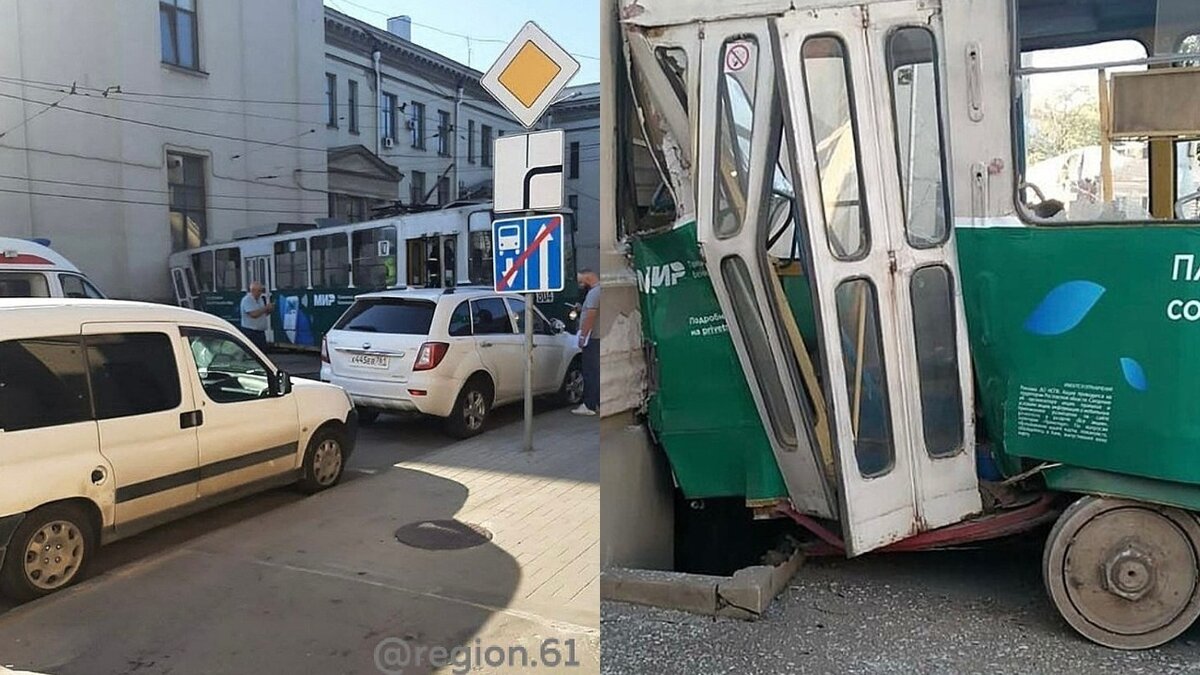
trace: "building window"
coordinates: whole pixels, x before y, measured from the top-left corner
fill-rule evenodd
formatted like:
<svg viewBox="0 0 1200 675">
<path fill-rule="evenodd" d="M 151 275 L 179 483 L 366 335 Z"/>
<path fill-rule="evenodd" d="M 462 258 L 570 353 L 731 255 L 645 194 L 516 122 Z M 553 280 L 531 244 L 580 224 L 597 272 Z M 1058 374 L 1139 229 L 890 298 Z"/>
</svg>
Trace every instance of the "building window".
<svg viewBox="0 0 1200 675">
<path fill-rule="evenodd" d="M 481 125 L 481 155 L 482 165 L 488 167 L 492 167 L 492 127 L 487 125 Z"/>
<path fill-rule="evenodd" d="M 172 153 L 167 153 L 168 187 L 170 196 L 169 217 L 173 251 L 178 251 L 205 245 L 207 237 L 205 169 L 203 157 Z"/>
<path fill-rule="evenodd" d="M 443 175 L 438 180 L 437 191 L 438 205 L 447 205 L 450 201 L 450 184 L 448 176 Z"/>
<path fill-rule="evenodd" d="M 348 127 L 350 132 L 355 134 L 359 133 L 358 114 L 358 83 L 354 80 L 348 80 Z"/>
<path fill-rule="evenodd" d="M 439 109 L 438 114 L 439 118 L 438 137 L 438 154 L 441 156 L 450 156 L 450 142 L 451 130 L 450 113 Z"/>
<path fill-rule="evenodd" d="M 425 105 L 414 101 L 411 104 L 410 120 L 411 140 L 411 147 L 418 149 L 426 149 L 425 138 Z"/>
<path fill-rule="evenodd" d="M 424 204 L 426 187 L 425 178 L 425 173 L 420 171 L 413 171 L 412 176 L 410 201 L 413 205 Z"/>
<path fill-rule="evenodd" d="M 576 213 L 578 212 L 578 195 L 568 195 L 567 199 L 568 201 L 568 206 L 571 212 Z"/>
<path fill-rule="evenodd" d="M 195 0 L 160 0 L 160 27 L 162 62 L 173 65 L 195 70 L 199 70 L 198 55 L 198 27 Z"/>
<path fill-rule="evenodd" d="M 381 97 L 380 106 L 380 130 L 381 138 L 386 139 L 395 139 L 397 135 L 397 120 L 396 116 L 397 100 L 396 94 L 383 93 Z"/>
<path fill-rule="evenodd" d="M 468 121 L 467 138 L 467 159 L 468 163 L 474 164 L 476 160 L 475 145 L 475 122 L 472 120 Z"/>
<path fill-rule="evenodd" d="M 328 216 L 348 223 L 354 223 L 366 220 L 366 198 L 358 196 L 329 192 L 328 197 Z"/>
<path fill-rule="evenodd" d="M 569 167 L 568 178 L 573 179 L 579 178 L 580 154 L 580 142 L 571 142 L 569 148 Z"/>
<path fill-rule="evenodd" d="M 337 105 L 337 79 L 336 74 L 326 73 L 326 83 L 327 125 L 328 127 L 337 128 L 338 124 Z"/>
</svg>

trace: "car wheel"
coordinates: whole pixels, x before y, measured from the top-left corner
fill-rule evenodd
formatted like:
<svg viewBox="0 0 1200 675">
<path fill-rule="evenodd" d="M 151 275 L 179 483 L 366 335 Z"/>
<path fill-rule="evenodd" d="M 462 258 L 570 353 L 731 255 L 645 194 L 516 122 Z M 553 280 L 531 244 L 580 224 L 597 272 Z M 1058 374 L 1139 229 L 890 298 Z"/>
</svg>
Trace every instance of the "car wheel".
<svg viewBox="0 0 1200 675">
<path fill-rule="evenodd" d="M 452 410 L 450 415 L 445 422 L 445 429 L 448 434 L 457 438 L 464 439 L 477 435 L 483 431 L 492 406 L 492 394 L 491 389 L 480 377 L 468 381 L 461 391 Z"/>
<path fill-rule="evenodd" d="M 583 402 L 584 394 L 584 380 L 580 360 L 575 358 L 570 364 L 564 377 L 558 396 L 560 404 L 566 406 L 576 406 Z"/>
<path fill-rule="evenodd" d="M 22 602 L 41 597 L 71 585 L 82 578 L 98 546 L 98 534 L 90 516 L 83 508 L 72 504 L 54 504 L 39 508 L 28 514 L 13 534 L 0 567 L 0 592 L 11 599 Z"/>
<path fill-rule="evenodd" d="M 298 485 L 302 491 L 309 494 L 315 493 L 336 485 L 343 475 L 346 461 L 346 445 L 343 435 L 335 428 L 325 427 L 314 434 L 309 443 L 302 467 L 302 477 Z"/>
<path fill-rule="evenodd" d="M 363 426 L 369 426 L 375 423 L 381 414 L 380 410 L 368 408 L 357 408 L 359 424 Z"/>
</svg>

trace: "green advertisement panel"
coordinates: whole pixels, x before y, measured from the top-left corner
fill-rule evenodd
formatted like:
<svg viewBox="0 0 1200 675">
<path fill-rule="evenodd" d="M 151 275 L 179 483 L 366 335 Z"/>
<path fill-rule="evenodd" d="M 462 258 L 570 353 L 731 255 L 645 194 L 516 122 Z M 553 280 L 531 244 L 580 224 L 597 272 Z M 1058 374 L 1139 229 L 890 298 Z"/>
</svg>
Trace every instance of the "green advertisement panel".
<svg viewBox="0 0 1200 675">
<path fill-rule="evenodd" d="M 1014 458 L 1055 461 L 1072 466 L 1187 483 L 1200 483 L 1200 399 L 1195 388 L 1200 379 L 1200 229 L 1125 226 L 1077 228 L 958 228 L 959 262 L 974 365 L 987 431 L 1004 453 L 1009 472 L 1017 468 Z"/>
<path fill-rule="evenodd" d="M 345 288 L 334 289 L 280 289 L 272 293 L 271 299 L 276 305 L 271 317 L 273 340 L 276 345 L 319 349 L 321 340 L 337 320 L 353 302 L 355 293 Z M 203 293 L 200 299 L 202 310 L 218 316 L 237 326 L 240 326 L 240 303 L 245 294 L 240 292 Z"/>
<path fill-rule="evenodd" d="M 681 490 L 687 498 L 743 496 L 751 503 L 785 497 L 787 492 L 741 368 L 727 326 L 697 246 L 695 224 L 689 223 L 669 232 L 637 240 L 632 244 L 639 286 L 644 338 L 653 345 L 657 366 L 650 379 L 656 384 L 649 403 L 649 425 L 667 454 Z"/>
</svg>

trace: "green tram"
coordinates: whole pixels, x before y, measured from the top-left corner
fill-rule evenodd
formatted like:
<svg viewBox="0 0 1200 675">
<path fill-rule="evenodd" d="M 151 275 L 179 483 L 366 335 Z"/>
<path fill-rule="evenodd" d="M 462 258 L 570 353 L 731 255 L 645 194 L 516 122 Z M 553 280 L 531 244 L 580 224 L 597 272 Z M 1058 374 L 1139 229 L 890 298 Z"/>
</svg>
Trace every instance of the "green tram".
<svg viewBox="0 0 1200 675">
<path fill-rule="evenodd" d="M 488 203 L 457 203 L 442 208 L 360 223 L 329 226 L 281 226 L 277 232 L 199 247 L 170 255 L 169 264 L 177 304 L 214 314 L 238 325 L 240 302 L 252 282 L 262 282 L 275 306 L 267 341 L 276 347 L 318 349 L 324 336 L 358 294 L 390 288 L 449 288 L 493 284 L 492 221 L 494 217 Z M 549 317 L 566 319 L 567 305 L 575 300 L 573 287 L 560 294 L 538 294 L 537 303 Z M 574 277 L 574 214 L 563 213 L 567 274 Z"/>
<path fill-rule="evenodd" d="M 1200 196 L 1200 3 L 1190 0 L 619 0 L 624 83 L 618 88 L 617 117 L 631 132 L 618 149 L 618 228 L 636 269 L 649 372 L 645 423 L 666 457 L 684 505 L 734 501 L 744 517 L 791 518 L 815 535 L 816 548 L 852 556 L 872 551 L 929 549 L 999 537 L 1054 523 L 1045 545 L 1043 572 L 1049 596 L 1070 625 L 1092 641 L 1124 650 L 1154 647 L 1179 635 L 1200 616 Z M 705 550 L 720 551 L 729 526 L 691 533 Z"/>
</svg>

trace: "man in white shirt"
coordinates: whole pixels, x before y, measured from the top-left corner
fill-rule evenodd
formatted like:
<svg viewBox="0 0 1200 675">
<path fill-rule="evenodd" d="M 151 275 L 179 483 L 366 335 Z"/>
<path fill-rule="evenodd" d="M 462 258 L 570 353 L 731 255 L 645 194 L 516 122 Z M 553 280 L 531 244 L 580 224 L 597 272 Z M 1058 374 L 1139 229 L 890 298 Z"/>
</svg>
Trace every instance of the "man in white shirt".
<svg viewBox="0 0 1200 675">
<path fill-rule="evenodd" d="M 264 297 L 264 286 L 257 281 L 250 284 L 249 291 L 240 302 L 241 330 L 258 349 L 265 351 L 267 346 L 266 337 L 266 331 L 269 327 L 271 313 L 275 306 Z"/>
</svg>

